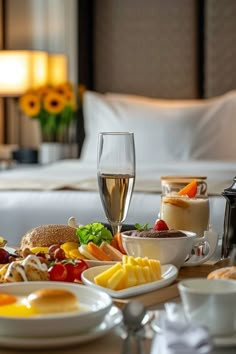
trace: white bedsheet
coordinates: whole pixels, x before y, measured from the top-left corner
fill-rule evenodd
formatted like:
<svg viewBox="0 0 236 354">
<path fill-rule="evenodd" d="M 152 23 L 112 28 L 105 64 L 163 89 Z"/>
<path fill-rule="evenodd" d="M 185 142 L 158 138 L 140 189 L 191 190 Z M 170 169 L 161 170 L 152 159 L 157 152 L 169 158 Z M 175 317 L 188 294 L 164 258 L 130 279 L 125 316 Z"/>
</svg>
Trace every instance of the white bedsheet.
<svg viewBox="0 0 236 354">
<path fill-rule="evenodd" d="M 96 174 L 96 166 L 77 160 L 64 160 L 48 166 L 34 166 L 0 172 L 0 234 L 9 240 L 9 245 L 17 245 L 25 232 L 31 228 L 41 224 L 56 223 L 66 223 L 70 216 L 76 217 L 76 221 L 84 224 L 94 221 L 106 221 L 97 189 Z M 125 223 L 148 223 L 152 225 L 158 216 L 160 204 L 160 194 L 161 190 L 160 179 L 161 175 L 207 175 L 208 189 L 210 197 L 210 222 L 219 235 L 222 236 L 225 207 L 225 199 L 221 194 L 223 190 L 231 185 L 236 173 L 236 162 L 216 161 L 191 161 L 187 162 L 157 163 L 137 166 L 135 189 L 127 218 Z"/>
</svg>

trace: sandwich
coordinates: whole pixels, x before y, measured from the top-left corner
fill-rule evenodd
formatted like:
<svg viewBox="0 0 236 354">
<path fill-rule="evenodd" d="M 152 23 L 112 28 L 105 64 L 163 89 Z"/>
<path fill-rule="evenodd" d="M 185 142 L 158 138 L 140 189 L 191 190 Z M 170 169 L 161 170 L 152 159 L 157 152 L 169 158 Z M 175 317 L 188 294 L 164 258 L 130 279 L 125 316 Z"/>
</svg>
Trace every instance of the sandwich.
<svg viewBox="0 0 236 354">
<path fill-rule="evenodd" d="M 34 228 L 30 230 L 22 237 L 20 245 L 20 250 L 30 249 L 36 247 L 48 247 L 55 244 L 60 245 L 67 242 L 79 242 L 76 233 L 76 228 L 72 227 L 68 225 L 60 224 L 48 224 L 46 225 L 42 225 Z"/>
</svg>

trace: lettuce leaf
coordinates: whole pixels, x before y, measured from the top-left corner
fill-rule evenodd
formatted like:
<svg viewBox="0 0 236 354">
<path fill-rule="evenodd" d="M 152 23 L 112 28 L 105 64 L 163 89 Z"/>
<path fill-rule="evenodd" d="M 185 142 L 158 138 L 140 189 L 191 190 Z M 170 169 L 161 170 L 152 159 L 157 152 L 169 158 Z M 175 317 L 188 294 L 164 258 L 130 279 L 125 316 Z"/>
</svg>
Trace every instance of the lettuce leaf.
<svg viewBox="0 0 236 354">
<path fill-rule="evenodd" d="M 135 223 L 137 224 L 134 225 L 136 229 L 140 231 L 144 230 L 148 230 L 150 228 L 148 223 L 142 225 L 142 224 Z"/>
<path fill-rule="evenodd" d="M 113 238 L 111 231 L 106 228 L 103 224 L 98 222 L 94 222 L 77 228 L 76 233 L 79 239 L 80 244 L 87 244 L 92 241 L 93 242 L 97 245 L 100 246 L 103 241 L 105 241 L 109 243 Z"/>
</svg>

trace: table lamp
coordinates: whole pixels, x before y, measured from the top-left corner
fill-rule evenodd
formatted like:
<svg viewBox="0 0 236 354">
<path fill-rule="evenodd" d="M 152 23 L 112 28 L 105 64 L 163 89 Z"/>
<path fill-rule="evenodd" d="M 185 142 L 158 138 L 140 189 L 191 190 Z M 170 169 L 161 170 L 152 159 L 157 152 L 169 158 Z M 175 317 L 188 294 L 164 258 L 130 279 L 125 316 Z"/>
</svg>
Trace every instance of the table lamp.
<svg viewBox="0 0 236 354">
<path fill-rule="evenodd" d="M 17 98 L 29 89 L 36 88 L 46 84 L 48 79 L 48 53 L 41 51 L 19 50 L 0 50 L 0 96 L 3 100 L 3 112 L 4 116 L 3 121 L 4 123 L 5 139 L 8 144 L 7 114 L 7 104 L 6 100 L 9 98 Z M 18 139 L 19 151 L 17 152 L 19 162 L 23 162 L 22 160 L 24 153 L 28 154 L 31 149 L 21 149 L 21 131 L 20 112 L 18 115 Z"/>
<path fill-rule="evenodd" d="M 62 54 L 49 54 L 48 57 L 48 84 L 53 85 L 59 85 L 68 81 L 68 64 L 66 55 Z"/>
</svg>

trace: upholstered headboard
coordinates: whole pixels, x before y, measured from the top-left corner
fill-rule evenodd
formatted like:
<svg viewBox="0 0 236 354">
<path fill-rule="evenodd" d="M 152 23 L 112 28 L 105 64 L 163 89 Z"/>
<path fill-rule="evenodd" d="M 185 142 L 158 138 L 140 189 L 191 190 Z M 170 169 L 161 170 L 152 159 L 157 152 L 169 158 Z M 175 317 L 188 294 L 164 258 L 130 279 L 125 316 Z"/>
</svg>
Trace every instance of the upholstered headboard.
<svg viewBox="0 0 236 354">
<path fill-rule="evenodd" d="M 79 0 L 79 82 L 86 84 L 88 89 L 102 93 L 108 92 L 139 95 L 155 98 L 182 99 L 205 98 L 215 97 L 236 89 L 236 0 L 230 0 L 101 0 Z M 83 141 L 84 133 L 83 126 L 79 126 L 79 144 Z"/>
<path fill-rule="evenodd" d="M 141 95 L 158 98 L 194 98 L 211 97 L 222 94 L 236 88 L 236 4 L 235 0 L 122 0 L 80 0 L 79 17 L 80 36 L 79 51 L 80 81 L 86 83 L 90 89 L 100 92 L 110 91 Z"/>
</svg>

